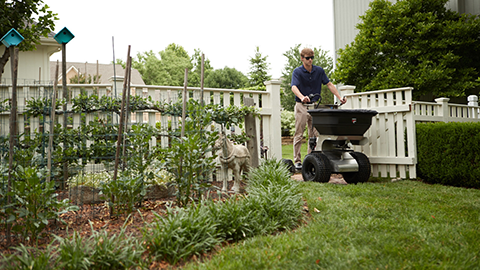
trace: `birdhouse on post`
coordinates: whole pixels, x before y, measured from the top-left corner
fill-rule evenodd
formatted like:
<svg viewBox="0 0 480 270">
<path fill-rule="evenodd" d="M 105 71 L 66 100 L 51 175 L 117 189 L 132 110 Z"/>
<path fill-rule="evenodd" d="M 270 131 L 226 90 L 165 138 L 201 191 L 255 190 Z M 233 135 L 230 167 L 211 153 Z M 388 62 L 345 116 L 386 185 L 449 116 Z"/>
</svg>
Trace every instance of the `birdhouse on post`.
<svg viewBox="0 0 480 270">
<path fill-rule="evenodd" d="M 21 43 L 24 39 L 24 37 L 13 28 L 8 32 L 1 38 L 1 42 L 8 48 L 11 46 L 16 46 Z"/>
<path fill-rule="evenodd" d="M 70 41 L 75 37 L 68 29 L 69 28 L 65 27 L 53 37 L 59 44 L 66 44 Z"/>
</svg>

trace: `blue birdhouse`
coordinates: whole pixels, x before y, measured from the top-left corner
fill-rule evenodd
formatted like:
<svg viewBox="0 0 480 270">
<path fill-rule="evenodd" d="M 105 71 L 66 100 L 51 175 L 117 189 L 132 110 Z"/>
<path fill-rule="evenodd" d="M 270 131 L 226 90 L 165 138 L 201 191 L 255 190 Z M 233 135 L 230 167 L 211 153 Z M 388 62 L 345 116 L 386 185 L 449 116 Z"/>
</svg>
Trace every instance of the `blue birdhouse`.
<svg viewBox="0 0 480 270">
<path fill-rule="evenodd" d="M 24 37 L 13 28 L 11 30 L 4 35 L 1 39 L 1 41 L 7 48 L 11 46 L 16 46 L 21 43 L 24 39 Z"/>
<path fill-rule="evenodd" d="M 74 36 L 65 26 L 63 29 L 54 36 L 54 39 L 60 44 L 66 44 L 74 38 Z"/>
</svg>

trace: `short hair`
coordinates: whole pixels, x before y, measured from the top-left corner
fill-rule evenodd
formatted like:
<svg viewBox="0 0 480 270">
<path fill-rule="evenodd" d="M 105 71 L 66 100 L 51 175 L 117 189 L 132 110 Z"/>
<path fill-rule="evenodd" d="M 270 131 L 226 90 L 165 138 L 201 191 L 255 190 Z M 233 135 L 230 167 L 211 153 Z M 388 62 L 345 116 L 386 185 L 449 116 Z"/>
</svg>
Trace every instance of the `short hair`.
<svg viewBox="0 0 480 270">
<path fill-rule="evenodd" d="M 303 48 L 305 49 L 302 49 L 301 53 L 301 57 L 305 57 L 306 55 L 311 56 L 309 55 L 314 55 L 314 51 L 312 49 L 308 48 Z"/>
</svg>

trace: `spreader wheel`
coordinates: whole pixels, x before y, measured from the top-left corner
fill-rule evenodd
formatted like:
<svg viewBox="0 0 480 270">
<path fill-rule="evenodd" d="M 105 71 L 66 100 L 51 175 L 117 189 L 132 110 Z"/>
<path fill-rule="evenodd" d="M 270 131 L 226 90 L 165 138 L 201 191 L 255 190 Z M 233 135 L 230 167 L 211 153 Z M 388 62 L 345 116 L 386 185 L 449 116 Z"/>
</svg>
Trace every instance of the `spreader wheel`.
<svg viewBox="0 0 480 270">
<path fill-rule="evenodd" d="M 307 155 L 304 160 L 302 166 L 302 174 L 304 181 L 325 182 L 329 182 L 331 173 L 331 168 L 330 163 L 326 155 L 318 152 L 314 152 Z"/>
<path fill-rule="evenodd" d="M 368 158 L 365 154 L 358 152 L 350 152 L 350 154 L 357 162 L 359 167 L 358 172 L 347 172 L 343 173 L 343 177 L 347 183 L 351 184 L 355 184 L 361 182 L 366 182 L 370 178 L 371 170 L 371 166 Z"/>
</svg>

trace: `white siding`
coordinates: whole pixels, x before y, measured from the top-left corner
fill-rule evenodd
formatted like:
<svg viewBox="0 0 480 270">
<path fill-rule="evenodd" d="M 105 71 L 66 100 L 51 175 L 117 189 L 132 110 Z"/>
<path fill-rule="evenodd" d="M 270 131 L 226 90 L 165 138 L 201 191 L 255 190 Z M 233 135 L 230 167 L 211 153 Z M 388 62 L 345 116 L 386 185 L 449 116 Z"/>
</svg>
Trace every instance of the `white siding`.
<svg viewBox="0 0 480 270">
<path fill-rule="evenodd" d="M 358 34 L 358 29 L 356 29 L 356 25 L 361 22 L 359 16 L 363 15 L 369 8 L 369 4 L 372 0 L 333 0 L 334 24 L 334 48 L 335 52 L 334 57 L 334 64 L 336 65 L 337 54 L 339 49 L 342 48 L 354 41 L 355 36 Z M 459 12 L 480 15 L 480 0 L 450 0 L 446 5 L 447 8 Z M 394 3 L 398 0 L 390 0 L 390 2 Z"/>
</svg>

